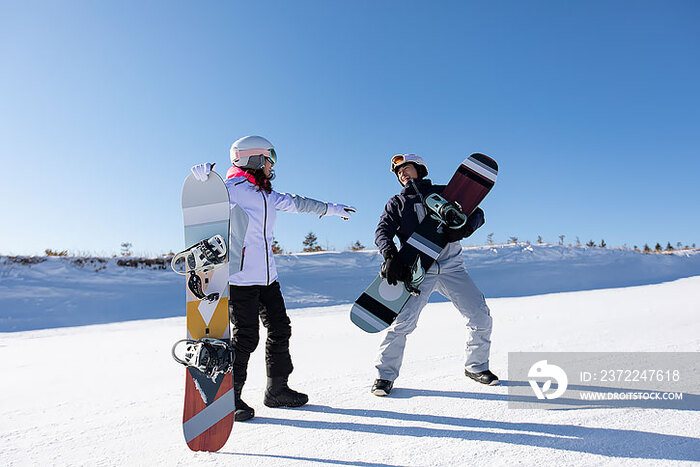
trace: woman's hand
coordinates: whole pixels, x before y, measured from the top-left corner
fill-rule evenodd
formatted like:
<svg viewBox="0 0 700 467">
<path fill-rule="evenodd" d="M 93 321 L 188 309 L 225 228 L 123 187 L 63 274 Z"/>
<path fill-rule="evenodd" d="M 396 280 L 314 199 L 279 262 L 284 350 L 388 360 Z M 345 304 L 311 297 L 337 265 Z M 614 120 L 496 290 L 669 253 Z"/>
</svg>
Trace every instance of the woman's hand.
<svg viewBox="0 0 700 467">
<path fill-rule="evenodd" d="M 327 203 L 327 211 L 325 215 L 335 215 L 340 217 L 344 220 L 348 220 L 352 214 L 356 212 L 356 208 L 351 206 L 347 206 L 342 204 Z"/>
<path fill-rule="evenodd" d="M 198 164 L 192 167 L 191 170 L 192 173 L 196 179 L 203 182 L 207 180 L 215 164 L 216 163 L 205 163 L 201 164 Z"/>
</svg>

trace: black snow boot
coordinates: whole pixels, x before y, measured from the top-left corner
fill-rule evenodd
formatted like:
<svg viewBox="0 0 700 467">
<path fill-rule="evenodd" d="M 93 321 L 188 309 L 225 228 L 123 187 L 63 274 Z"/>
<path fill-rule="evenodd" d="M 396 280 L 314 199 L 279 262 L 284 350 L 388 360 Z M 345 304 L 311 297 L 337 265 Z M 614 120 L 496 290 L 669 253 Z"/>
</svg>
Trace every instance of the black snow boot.
<svg viewBox="0 0 700 467">
<path fill-rule="evenodd" d="M 498 377 L 489 370 L 487 370 L 480 372 L 471 372 L 465 369 L 465 375 L 471 379 L 482 384 L 493 386 L 500 384 Z"/>
<path fill-rule="evenodd" d="M 371 389 L 372 393 L 377 396 L 385 396 L 389 395 L 393 387 L 393 381 L 381 379 L 376 379 Z"/>
<path fill-rule="evenodd" d="M 264 396 L 264 404 L 268 407 L 299 407 L 305 405 L 308 401 L 308 395 L 294 391 L 288 387 L 288 376 L 284 376 L 282 377 L 268 377 L 267 382 L 267 387 Z"/>
<path fill-rule="evenodd" d="M 254 417 L 255 414 L 254 409 L 247 405 L 241 398 L 241 394 L 243 385 L 234 384 L 235 409 L 234 416 L 234 421 L 245 421 L 249 420 Z"/>
</svg>

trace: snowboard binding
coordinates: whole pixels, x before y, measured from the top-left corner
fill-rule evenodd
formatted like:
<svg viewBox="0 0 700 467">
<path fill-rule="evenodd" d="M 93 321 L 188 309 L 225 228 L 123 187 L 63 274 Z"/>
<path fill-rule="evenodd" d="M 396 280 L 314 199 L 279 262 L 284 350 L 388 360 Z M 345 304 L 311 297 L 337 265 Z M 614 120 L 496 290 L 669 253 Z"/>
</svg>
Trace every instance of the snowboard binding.
<svg viewBox="0 0 700 467">
<path fill-rule="evenodd" d="M 173 345 L 171 353 L 175 361 L 187 367 L 195 368 L 215 383 L 219 374 L 226 374 L 231 373 L 234 359 L 234 349 L 228 341 L 219 339 L 209 338 L 203 338 L 198 340 L 186 339 L 179 340 Z M 178 357 L 176 353 L 177 348 L 185 342 L 185 349 L 184 358 Z"/>
<path fill-rule="evenodd" d="M 436 192 L 425 197 L 424 203 L 431 212 L 432 210 L 431 217 L 447 227 L 451 229 L 458 229 L 464 226 L 467 222 L 467 216 L 463 213 L 459 204 L 455 202 L 448 201 Z"/>
<path fill-rule="evenodd" d="M 171 267 L 176 273 L 184 275 L 189 274 L 188 284 L 188 288 L 199 300 L 206 300 L 210 302 L 218 300 L 220 295 L 219 293 L 205 294 L 203 290 L 202 280 L 196 273 L 202 273 L 209 272 L 225 262 L 227 254 L 227 247 L 226 242 L 222 236 L 217 234 L 210 238 L 202 241 L 175 255 L 171 262 Z M 176 264 L 183 260 L 186 268 L 182 270 L 177 269 Z"/>
<path fill-rule="evenodd" d="M 171 262 L 171 266 L 174 271 L 179 274 L 185 275 L 189 273 L 204 273 L 212 270 L 226 261 L 227 247 L 226 242 L 222 236 L 218 234 L 206 240 L 203 240 L 181 252 L 175 255 Z M 183 260 L 186 268 L 182 270 L 177 269 L 176 264 Z"/>
</svg>

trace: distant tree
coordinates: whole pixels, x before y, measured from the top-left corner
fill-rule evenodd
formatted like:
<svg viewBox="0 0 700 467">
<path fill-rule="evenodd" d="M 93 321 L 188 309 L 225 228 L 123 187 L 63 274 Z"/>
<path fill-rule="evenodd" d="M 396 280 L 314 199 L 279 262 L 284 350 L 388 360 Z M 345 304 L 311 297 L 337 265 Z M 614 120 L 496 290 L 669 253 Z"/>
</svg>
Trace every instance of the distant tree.
<svg viewBox="0 0 700 467">
<path fill-rule="evenodd" d="M 692 245 L 693 250 L 694 249 L 696 248 L 696 244 L 694 242 Z"/>
<path fill-rule="evenodd" d="M 305 252 L 311 252 L 322 251 L 322 247 L 317 243 L 318 239 L 313 232 L 309 232 L 306 236 L 303 242 L 304 247 L 303 250 Z"/>
<path fill-rule="evenodd" d="M 595 247 L 596 245 L 594 241 L 592 240 L 591 240 L 585 245 L 588 247 Z"/>
<path fill-rule="evenodd" d="M 509 238 L 509 243 L 516 244 L 518 241 L 518 237 L 513 236 Z"/>
<path fill-rule="evenodd" d="M 639 251 L 637 244 L 636 246 L 635 244 L 633 248 L 635 251 Z"/>
<path fill-rule="evenodd" d="M 273 239 L 273 242 L 271 248 L 274 255 L 284 254 L 284 250 L 276 239 Z"/>
<path fill-rule="evenodd" d="M 132 255 L 132 251 L 131 249 L 133 245 L 129 242 L 123 242 L 125 243 L 121 243 L 121 255 L 127 257 L 131 256 Z"/>
<path fill-rule="evenodd" d="M 540 244 L 544 243 L 543 242 L 543 239 L 541 235 L 538 235 L 537 239 L 537 243 Z"/>
<path fill-rule="evenodd" d="M 605 241 L 603 240 L 605 239 L 602 239 L 600 245 L 601 248 L 606 248 L 607 245 Z"/>
<path fill-rule="evenodd" d="M 559 235 L 559 239 L 560 239 L 559 245 L 564 245 L 564 241 L 565 235 Z"/>
<path fill-rule="evenodd" d="M 671 246 L 670 242 L 667 242 L 666 251 L 673 251 L 674 249 L 672 245 Z"/>
<path fill-rule="evenodd" d="M 676 249 L 680 249 L 682 248 L 682 244 L 681 242 L 677 242 L 676 247 L 678 248 Z"/>
<path fill-rule="evenodd" d="M 361 244 L 362 243 L 358 240 L 350 246 L 350 249 L 353 251 L 359 251 L 365 249 L 365 246 Z"/>
<path fill-rule="evenodd" d="M 581 246 L 581 242 L 578 236 L 576 236 L 576 246 L 580 246 L 579 247 Z"/>
<path fill-rule="evenodd" d="M 648 244 L 645 243 L 644 247 L 643 249 L 644 253 L 650 253 L 651 251 L 651 249 Z"/>
<path fill-rule="evenodd" d="M 489 233 L 487 236 L 487 243 L 489 244 L 493 244 L 493 237 L 494 233 Z"/>
<path fill-rule="evenodd" d="M 658 252 L 662 251 L 662 249 L 661 245 L 657 242 L 657 243 L 654 248 L 656 252 Z"/>
</svg>

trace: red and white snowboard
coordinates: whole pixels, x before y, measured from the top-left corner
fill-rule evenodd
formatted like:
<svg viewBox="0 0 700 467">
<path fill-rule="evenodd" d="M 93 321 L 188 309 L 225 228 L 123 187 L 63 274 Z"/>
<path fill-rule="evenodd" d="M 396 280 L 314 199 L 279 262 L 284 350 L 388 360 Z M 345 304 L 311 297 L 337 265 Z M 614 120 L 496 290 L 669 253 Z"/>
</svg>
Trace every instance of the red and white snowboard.
<svg viewBox="0 0 700 467">
<path fill-rule="evenodd" d="M 194 367 L 187 367 L 186 371 L 185 398 L 183 420 L 183 432 L 189 448 L 195 451 L 216 451 L 222 448 L 228 439 L 233 425 L 235 407 L 232 374 L 220 374 L 212 380 Z M 184 182 L 182 193 L 182 205 L 186 249 L 218 234 L 228 243 L 229 235 L 229 202 L 228 191 L 221 177 L 212 171 L 206 182 L 198 181 L 193 175 L 189 175 Z M 230 335 L 228 301 L 228 251 L 225 261 L 209 272 L 197 273 L 204 296 L 218 297 L 214 300 L 199 299 L 185 283 L 186 295 L 187 339 L 215 338 L 229 341 Z"/>
</svg>

